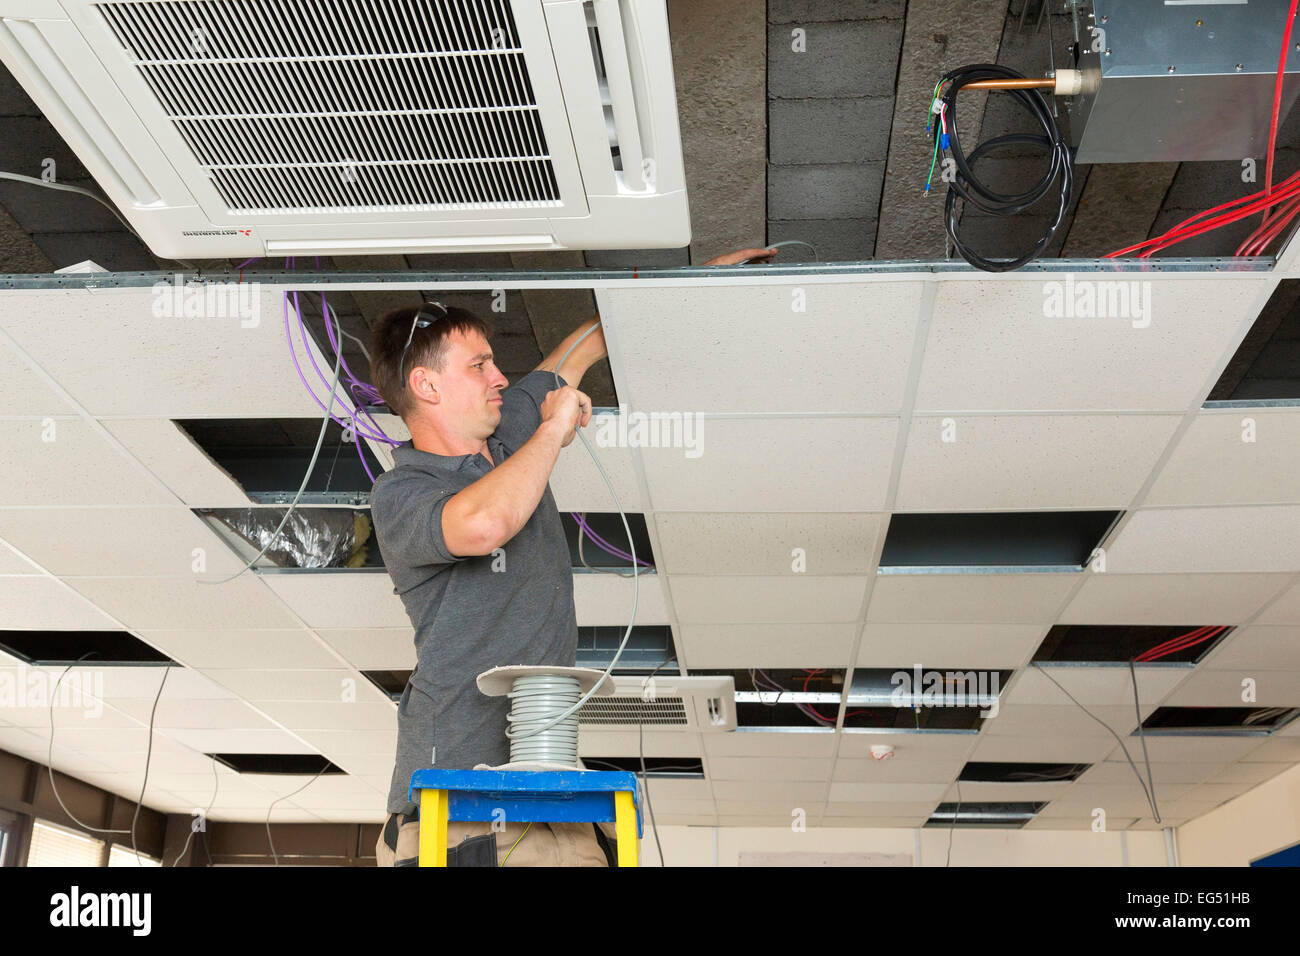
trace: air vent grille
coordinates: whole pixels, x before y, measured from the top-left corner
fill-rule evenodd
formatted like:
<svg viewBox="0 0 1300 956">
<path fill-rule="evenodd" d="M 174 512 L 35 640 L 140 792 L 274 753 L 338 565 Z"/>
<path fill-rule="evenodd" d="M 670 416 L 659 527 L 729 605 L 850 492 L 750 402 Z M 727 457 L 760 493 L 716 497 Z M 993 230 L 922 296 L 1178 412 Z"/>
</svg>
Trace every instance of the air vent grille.
<svg viewBox="0 0 1300 956">
<path fill-rule="evenodd" d="M 683 726 L 688 723 L 684 701 L 681 697 L 662 697 L 652 701 L 646 701 L 633 697 L 593 697 L 579 710 L 579 723 L 589 725 L 612 725 Z"/>
<path fill-rule="evenodd" d="M 96 6 L 233 214 L 373 212 L 559 207 L 559 191 L 520 41 L 508 0 L 456 0 L 418 5 L 398 0 L 160 0 L 153 2 L 130 1 Z"/>
</svg>

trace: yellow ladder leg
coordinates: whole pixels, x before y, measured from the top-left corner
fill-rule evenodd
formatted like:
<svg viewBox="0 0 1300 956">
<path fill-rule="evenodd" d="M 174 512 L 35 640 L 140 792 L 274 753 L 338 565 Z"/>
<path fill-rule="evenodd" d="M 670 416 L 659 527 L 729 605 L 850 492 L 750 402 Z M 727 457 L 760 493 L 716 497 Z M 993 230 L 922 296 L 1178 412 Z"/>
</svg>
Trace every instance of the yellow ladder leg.
<svg viewBox="0 0 1300 956">
<path fill-rule="evenodd" d="M 628 791 L 616 791 L 614 796 L 616 823 L 617 853 L 619 867 L 638 867 L 639 848 L 636 826 L 636 816 L 632 793 Z"/>
<path fill-rule="evenodd" d="M 419 867 L 447 867 L 447 839 L 449 804 L 447 791 L 430 789 L 422 789 L 420 794 L 419 859 Z"/>
</svg>

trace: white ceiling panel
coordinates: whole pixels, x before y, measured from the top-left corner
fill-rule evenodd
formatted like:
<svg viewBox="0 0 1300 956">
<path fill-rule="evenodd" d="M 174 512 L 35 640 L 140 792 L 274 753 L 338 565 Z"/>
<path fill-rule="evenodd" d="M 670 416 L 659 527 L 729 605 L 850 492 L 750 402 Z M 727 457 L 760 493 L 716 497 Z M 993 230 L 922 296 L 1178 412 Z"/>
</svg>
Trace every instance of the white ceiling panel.
<svg viewBox="0 0 1300 956">
<path fill-rule="evenodd" d="M 759 801 L 764 802 L 795 801 L 824 802 L 826 798 L 827 782 L 823 780 L 800 781 L 795 780 L 746 779 L 742 780 L 713 780 L 712 790 L 721 812 L 735 812 L 724 810 L 723 801 Z M 787 810 L 795 804 L 787 804 Z"/>
<path fill-rule="evenodd" d="M 1206 706 L 1229 707 L 1255 706 L 1266 707 L 1300 707 L 1300 670 L 1289 671 L 1255 668 L 1236 668 L 1220 670 L 1199 670 L 1187 678 L 1163 703 L 1168 706 Z M 1242 702 L 1247 686 L 1253 689 L 1255 700 Z"/>
<path fill-rule="evenodd" d="M 923 287 L 918 281 L 859 284 L 768 285 L 607 289 L 596 294 L 611 343 L 611 356 L 621 398 L 637 410 L 881 413 L 897 413 L 901 408 Z M 636 361 L 637 356 L 664 355 L 665 343 L 671 343 L 671 361 Z M 719 374 L 721 350 L 726 349 L 726 366 L 744 374 Z"/>
<path fill-rule="evenodd" d="M 1046 625 L 1036 624 L 890 623 L 873 622 L 866 625 L 856 662 L 859 667 L 892 667 L 919 662 L 944 668 L 977 666 L 998 669 L 1018 667 L 1035 652 L 1048 630 Z"/>
<path fill-rule="evenodd" d="M 764 622 L 768 623 L 823 622 L 850 621 L 858 617 L 868 578 L 860 576 L 816 577 L 792 573 L 784 577 L 672 575 L 670 586 L 678 620 L 684 623 Z"/>
<path fill-rule="evenodd" d="M 733 668 L 757 666 L 767 669 L 803 667 L 844 667 L 848 662 L 858 626 L 853 622 L 827 623 L 800 622 L 796 624 L 685 624 L 675 629 L 679 652 L 690 668 Z"/>
<path fill-rule="evenodd" d="M 409 626 L 404 627 L 352 629 L 338 628 L 316 628 L 316 634 L 327 644 L 352 665 L 362 670 L 410 670 L 415 667 L 414 630 Z"/>
<path fill-rule="evenodd" d="M 1233 737 L 1166 735 L 1145 734 L 1146 750 L 1152 762 L 1184 761 L 1189 762 L 1211 762 L 1244 759 L 1266 741 L 1260 737 Z M 1130 753 L 1136 760 L 1142 749 L 1142 742 L 1135 737 L 1125 741 Z"/>
<path fill-rule="evenodd" d="M 1066 705 L 1070 701 L 1061 687 L 1083 705 L 1130 706 L 1133 700 L 1132 676 L 1127 666 L 1061 666 L 1041 665 L 1027 668 L 1015 678 L 1014 682 L 1003 696 L 1003 705 Z M 1161 701 L 1191 674 L 1191 667 L 1170 667 L 1155 665 L 1137 665 L 1135 671 L 1139 700 L 1152 706 Z"/>
<path fill-rule="evenodd" d="M 1151 305 L 1144 318 L 1059 318 L 1047 316 L 1050 294 L 1064 292 L 1065 282 L 1095 282 L 1097 277 L 1062 275 L 1014 281 L 996 279 L 941 283 L 938 287 L 916 402 L 917 411 L 1032 410 L 1121 410 L 1184 411 L 1196 398 L 1246 320 L 1254 318 L 1261 304 L 1254 301 L 1270 284 L 1265 275 L 1239 282 L 1188 279 L 1143 281 L 1142 305 Z M 1007 374 L 1007 369 L 1023 369 L 1027 374 Z"/>
<path fill-rule="evenodd" d="M 1125 508 L 1141 488 L 1179 422 L 1179 416 L 996 416 L 920 417 L 912 420 L 898 491 L 897 511 L 1079 509 Z"/>
<path fill-rule="evenodd" d="M 1272 626 L 1253 626 L 1234 631 L 1200 663 L 1201 668 L 1209 670 L 1236 670 L 1243 669 L 1300 671 L 1300 627 Z"/>
<path fill-rule="evenodd" d="M 386 570 L 377 571 L 278 573 L 266 573 L 258 576 L 273 591 L 310 627 L 333 627 L 352 628 L 409 626 L 409 619 L 401 600 L 394 592 L 393 580 Z"/>
<path fill-rule="evenodd" d="M 26 575 L 39 574 L 43 571 L 23 555 L 8 545 L 0 539 L 0 576 L 15 575 Z"/>
<path fill-rule="evenodd" d="M 870 757 L 846 758 L 842 756 L 835 764 L 832 779 L 837 782 L 885 783 L 944 783 L 954 780 L 963 768 L 966 760 L 947 758 L 934 759 L 907 749 L 896 749 L 893 757 L 879 761 Z"/>
<path fill-rule="evenodd" d="M 1293 764 L 1300 762 L 1300 736 L 1286 735 L 1284 731 L 1259 743 L 1259 738 L 1251 738 L 1258 743 L 1257 747 L 1245 750 L 1240 759 L 1247 762 L 1289 762 Z M 1292 721 L 1286 729 L 1293 732 L 1300 729 L 1300 723 Z"/>
<path fill-rule="evenodd" d="M 641 731 L 601 729 L 584 726 L 579 733 L 579 752 L 581 756 L 596 759 L 607 757 L 626 757 L 637 756 L 643 749 L 646 756 L 665 757 L 700 757 L 703 753 L 700 733 L 677 731 L 657 731 L 648 727 Z"/>
<path fill-rule="evenodd" d="M 156 295 L 151 288 L 98 289 L 92 296 L 78 290 L 51 290 L 0 299 L 0 325 L 91 414 L 139 417 L 318 417 L 322 414 L 295 374 L 286 342 L 281 295 L 268 286 L 259 286 L 257 296 L 248 300 L 248 316 L 159 318 L 152 313 Z M 299 339 L 294 341 L 308 377 L 315 374 Z M 94 361 L 87 361 L 86 329 L 94 329 Z M 62 316 L 60 322 L 32 322 L 32 313 Z M 330 375 L 333 369 L 313 347 L 317 364 Z M 317 394 L 326 394 L 327 385 L 317 382 Z"/>
<path fill-rule="evenodd" d="M 879 512 L 884 508 L 898 426 L 897 419 L 829 418 L 722 418 L 707 416 L 702 420 L 698 458 L 687 458 L 681 449 L 643 448 L 640 453 L 652 503 L 657 510 L 683 512 Z"/>
<path fill-rule="evenodd" d="M 175 505 L 175 497 L 155 483 L 142 467 L 132 462 L 82 419 L 20 420 L 0 420 L 0 440 L 9 453 L 0 458 L 0 487 L 6 489 L 2 504 L 7 507 L 39 505 Z"/>
<path fill-rule="evenodd" d="M 1005 736 L 980 734 L 977 743 L 970 756 L 971 760 L 983 762 L 1046 762 L 1091 763 L 1103 760 L 1118 748 L 1113 737 L 1086 737 L 1049 735 L 1031 736 Z"/>
<path fill-rule="evenodd" d="M 372 686 L 363 676 L 352 670 L 281 670 L 260 669 L 256 670 L 208 670 L 204 675 L 245 699 L 254 702 L 311 700 L 337 702 L 363 685 Z"/>
<path fill-rule="evenodd" d="M 749 780 L 778 780 L 812 782 L 824 781 L 829 777 L 833 762 L 828 758 L 767 758 L 711 757 L 708 766 L 710 778 L 715 781 L 726 780 L 740 781 Z"/>
<path fill-rule="evenodd" d="M 64 579 L 85 597 L 130 628 L 145 630 L 230 628 L 234 629 L 257 628 L 276 629 L 291 628 L 301 624 L 251 572 L 225 583 L 209 584 L 184 578 L 106 577 L 78 577 Z"/>
<path fill-rule="evenodd" d="M 1284 574 L 1131 574 L 1091 573 L 1061 616 L 1060 624 L 1142 624 L 1165 625 L 1175 622 L 1187 624 L 1206 623 L 1234 624 L 1250 618 L 1292 578 Z"/>
<path fill-rule="evenodd" d="M 1157 786 L 1168 784 L 1193 784 L 1201 782 L 1228 765 L 1222 762 L 1184 762 L 1171 763 L 1155 762 L 1150 763 L 1150 776 Z M 1126 784 L 1134 779 L 1133 770 L 1125 760 L 1113 760 L 1096 763 L 1077 778 L 1081 785 L 1115 785 Z M 1148 774 L 1146 764 L 1138 764 L 1144 780 Z"/>
<path fill-rule="evenodd" d="M 1087 830 L 1092 831 L 1096 821 L 1090 812 L 1081 813 L 1076 811 L 1073 817 L 1044 817 L 1040 814 L 1026 823 L 1022 829 L 1055 831 L 1066 830 Z M 1126 818 L 1107 815 L 1105 819 L 1105 827 L 1107 832 L 1118 832 L 1129 829 L 1134 822 L 1134 818 Z"/>
<path fill-rule="evenodd" d="M 929 801 L 933 805 L 941 801 L 948 786 L 948 782 L 934 783 L 859 783 L 831 782 L 829 801 L 842 803 L 847 802 L 920 803 Z"/>
<path fill-rule="evenodd" d="M 1010 623 L 1041 624 L 1053 621 L 1059 607 L 1078 580 L 1076 574 L 949 574 L 881 575 L 877 577 L 867 615 L 869 621 L 893 622 Z"/>
<path fill-rule="evenodd" d="M 588 512 L 617 512 L 615 500 L 586 447 L 581 441 L 573 441 L 560 452 L 549 482 L 558 510 Z M 601 466 L 608 475 L 624 512 L 645 512 L 635 468 L 636 451 L 631 448 L 601 443 L 602 424 L 607 421 L 607 412 L 594 416 L 583 433 L 595 450 Z M 605 434 L 618 434 L 617 426 L 604 425 Z M 608 418 L 617 421 L 617 415 L 608 414 Z"/>
<path fill-rule="evenodd" d="M 1108 547 L 1108 571 L 1114 573 L 1163 572 L 1263 572 L 1300 570 L 1300 506 L 1261 506 L 1250 507 L 1143 510 L 1134 514 Z"/>
<path fill-rule="evenodd" d="M 634 586 L 632 578 L 600 573 L 575 573 L 573 579 L 576 618 L 579 626 L 627 626 L 632 613 Z M 659 625 L 670 623 L 664 597 L 663 578 L 656 574 L 638 574 L 636 585 L 636 624 Z"/>
<path fill-rule="evenodd" d="M 0 536 L 55 575 L 95 575 L 110 569 L 124 575 L 147 575 L 193 578 L 195 560 L 204 559 L 207 575 L 230 575 L 244 565 L 201 519 L 185 508 L 80 508 L 0 509 Z"/>
<path fill-rule="evenodd" d="M 865 573 L 872 570 L 877 541 L 886 520 L 884 515 L 862 514 L 746 514 L 658 513 L 654 515 L 659 540 L 658 568 L 671 574 L 755 574 L 778 575 L 798 573 L 817 575 Z"/>
<path fill-rule="evenodd" d="M 252 706 L 239 699 L 206 700 L 197 705 L 191 701 L 169 700 L 165 698 L 158 703 L 153 719 L 155 728 L 165 730 L 216 729 L 274 729 L 275 725 Z M 110 701 L 113 707 L 129 715 L 141 723 L 149 724 L 153 701 L 145 698 L 118 698 Z"/>
<path fill-rule="evenodd" d="M 1062 705 L 1024 705 L 1004 704 L 1000 706 L 998 714 L 983 721 L 982 735 L 997 736 L 1028 737 L 1040 734 L 1051 737 L 1096 737 L 1115 742 L 1111 733 L 1061 694 Z M 1120 705 L 1088 707 L 1089 711 L 1121 737 L 1136 729 L 1138 721 L 1132 704 L 1125 706 Z M 1144 716 L 1154 709 L 1157 704 L 1143 702 Z"/>
<path fill-rule="evenodd" d="M 1290 587 L 1273 603 L 1262 612 L 1255 623 L 1264 624 L 1281 624 L 1300 625 L 1300 580 Z"/>
<path fill-rule="evenodd" d="M 323 702 L 263 702 L 258 705 L 268 716 L 285 726 L 296 729 L 345 730 L 395 730 L 397 721 L 396 706 L 391 701 L 366 699 L 365 689 L 358 685 L 358 699 L 355 703 Z M 381 696 L 376 689 L 374 697 Z"/>
<path fill-rule="evenodd" d="M 1264 762 L 1243 762 L 1229 765 L 1207 778 L 1202 782 L 1213 783 L 1244 783 L 1255 785 L 1271 779 L 1292 769 L 1295 765 L 1289 762 L 1268 763 Z"/>
<path fill-rule="evenodd" d="M 86 629 L 118 629 L 118 625 L 106 614 L 64 583 L 52 577 L 36 576 L 0 576 L 0 621 L 5 629 L 42 629 L 63 630 Z"/>
<path fill-rule="evenodd" d="M 0 402 L 7 413 L 41 417 L 75 414 L 75 409 L 52 388 L 44 377 L 34 372 L 27 362 L 4 340 L 0 340 Z M 21 308 L 21 301 L 11 294 L 8 298 Z"/>
<path fill-rule="evenodd" d="M 1206 409 L 1197 414 L 1143 502 L 1148 506 L 1300 503 L 1300 484 L 1294 477 L 1300 470 L 1300 408 L 1258 408 Z"/>
<path fill-rule="evenodd" d="M 705 753 L 711 758 L 715 756 L 758 757 L 833 757 L 837 743 L 837 735 L 829 730 L 811 730 L 794 733 L 737 731 L 719 734 L 704 734 L 701 738 Z"/>
<path fill-rule="evenodd" d="M 964 760 L 971 752 L 980 738 L 975 733 L 959 732 L 939 732 L 895 733 L 875 731 L 850 731 L 844 731 L 839 753 L 841 762 L 846 759 L 867 759 L 871 757 L 871 747 L 877 745 L 887 745 L 895 747 L 895 756 L 888 763 L 904 760 L 931 761 L 947 759 L 952 760 Z"/>
<path fill-rule="evenodd" d="M 199 507 L 249 507 L 251 501 L 237 482 L 202 450 L 184 430 L 167 418 L 109 419 L 102 423 L 129 451 L 133 456 L 160 478 L 175 495 L 187 505 Z"/>
<path fill-rule="evenodd" d="M 355 730 L 303 729 L 300 734 L 303 740 L 324 753 L 343 756 L 382 754 L 388 762 L 385 773 L 391 774 L 396 741 L 395 732 L 387 730 Z"/>
<path fill-rule="evenodd" d="M 141 630 L 137 632 L 142 638 L 174 659 L 192 668 L 280 668 L 291 667 L 314 668 L 338 668 L 343 662 L 310 631 L 301 628 L 272 630 L 225 629 L 185 630 Z"/>
</svg>

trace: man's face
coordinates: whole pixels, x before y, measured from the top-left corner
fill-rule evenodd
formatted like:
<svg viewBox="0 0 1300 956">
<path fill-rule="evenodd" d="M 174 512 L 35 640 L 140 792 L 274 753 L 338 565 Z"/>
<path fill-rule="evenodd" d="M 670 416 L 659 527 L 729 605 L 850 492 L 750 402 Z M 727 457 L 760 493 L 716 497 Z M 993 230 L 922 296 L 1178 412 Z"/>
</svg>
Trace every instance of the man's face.
<svg viewBox="0 0 1300 956">
<path fill-rule="evenodd" d="M 432 372 L 430 377 L 438 389 L 441 400 L 439 407 L 446 423 L 466 437 L 476 440 L 485 439 L 494 432 L 501 419 L 501 392 L 509 384 L 494 363 L 488 340 L 481 333 L 453 331 L 450 335 L 442 373 Z"/>
</svg>

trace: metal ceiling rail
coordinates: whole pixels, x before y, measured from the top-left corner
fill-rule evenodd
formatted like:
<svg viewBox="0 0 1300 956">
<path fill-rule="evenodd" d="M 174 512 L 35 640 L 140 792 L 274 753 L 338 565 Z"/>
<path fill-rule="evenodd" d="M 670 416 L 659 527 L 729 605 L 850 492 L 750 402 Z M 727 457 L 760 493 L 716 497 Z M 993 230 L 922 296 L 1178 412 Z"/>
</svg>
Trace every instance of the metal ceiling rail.
<svg viewBox="0 0 1300 956">
<path fill-rule="evenodd" d="M 977 270 L 960 260 L 894 260 L 730 266 L 693 266 L 605 269 L 600 268 L 534 269 L 421 270 L 371 272 L 274 269 L 265 271 L 234 270 L 89 272 L 40 274 L 0 274 L 0 290 L 87 290 L 148 287 L 177 281 L 202 284 L 255 283 L 304 290 L 426 289 L 435 287 L 590 288 L 629 286 L 636 283 L 731 284 L 742 275 L 747 284 L 794 279 L 810 282 L 848 282 L 876 278 L 926 278 L 941 274 L 957 278 L 1012 281 L 1027 274 L 1090 273 L 1155 276 L 1169 274 L 1233 275 L 1271 273 L 1277 260 L 1270 257 L 1212 257 L 1208 258 L 1116 259 L 1097 258 L 1036 260 L 1013 272 L 990 273 Z"/>
</svg>

